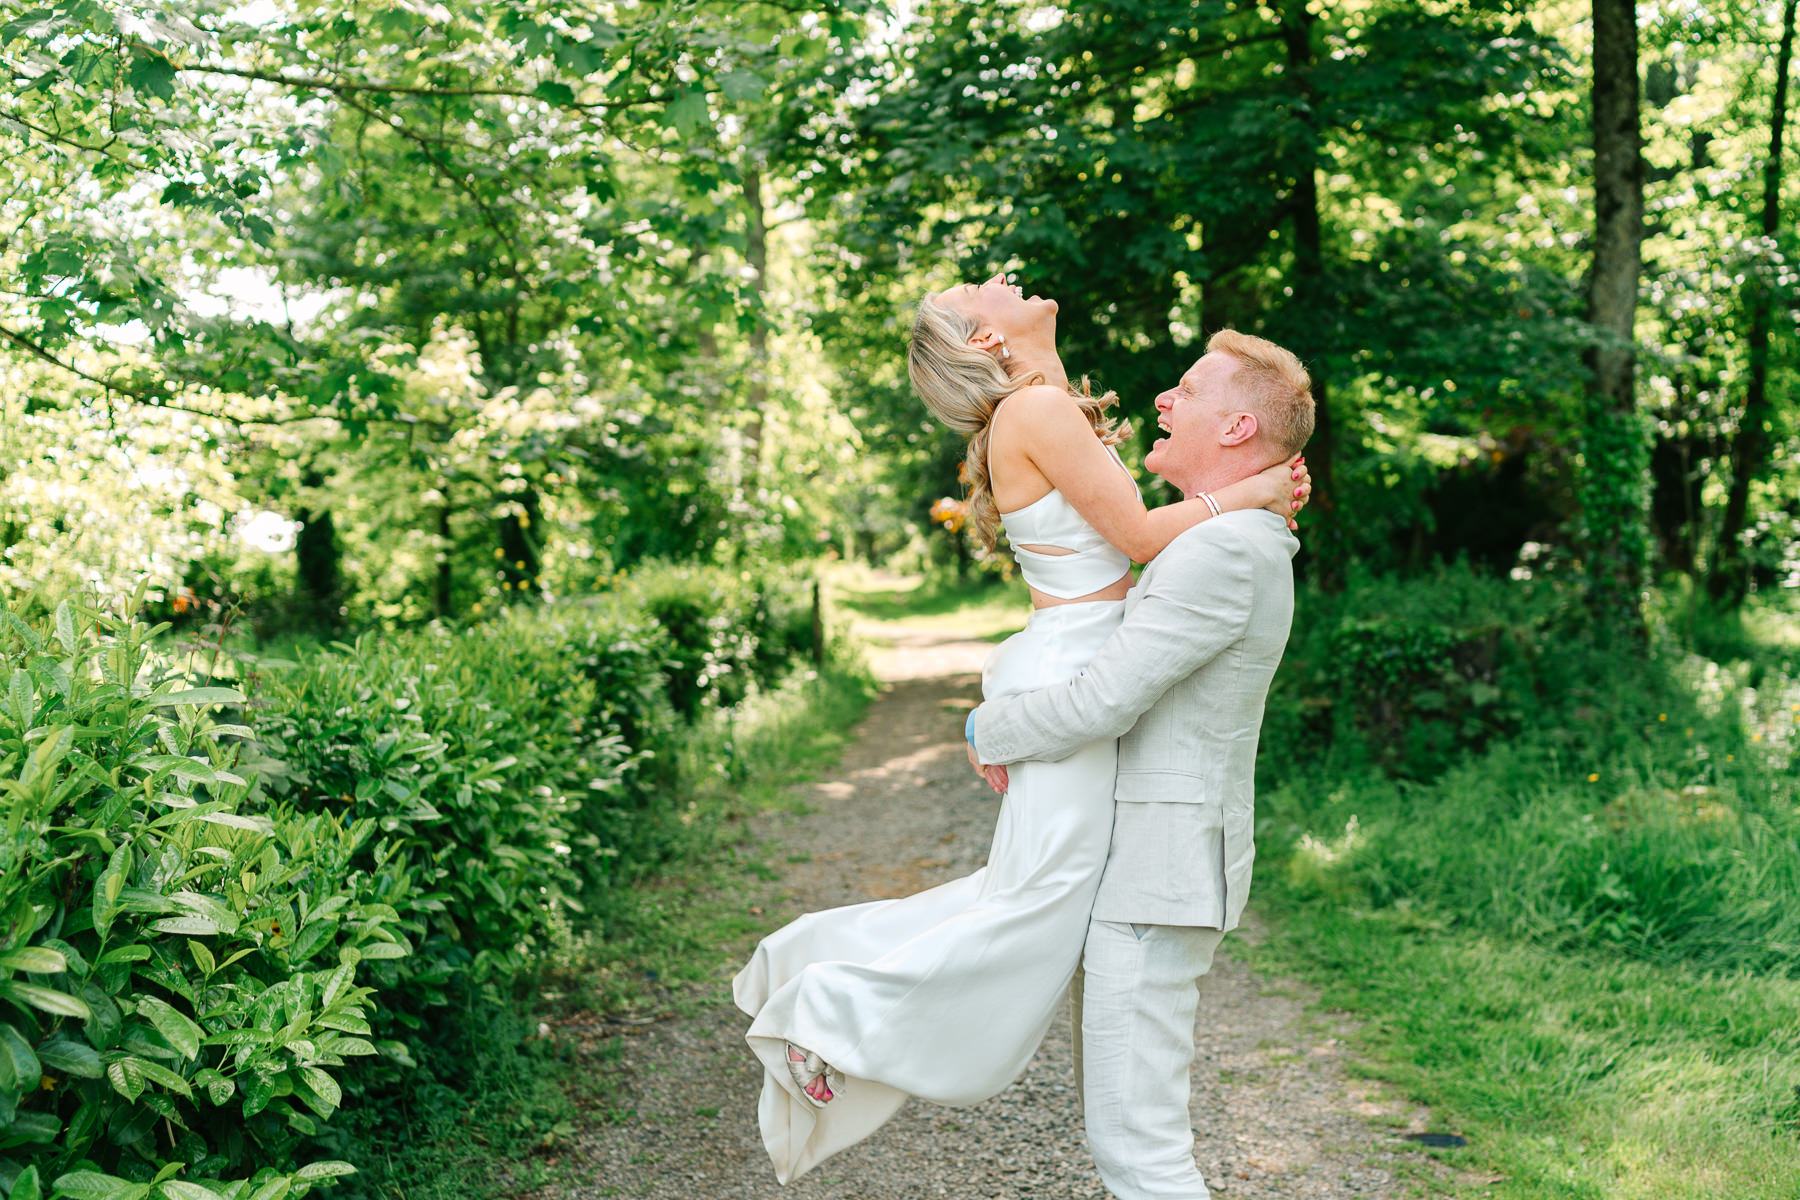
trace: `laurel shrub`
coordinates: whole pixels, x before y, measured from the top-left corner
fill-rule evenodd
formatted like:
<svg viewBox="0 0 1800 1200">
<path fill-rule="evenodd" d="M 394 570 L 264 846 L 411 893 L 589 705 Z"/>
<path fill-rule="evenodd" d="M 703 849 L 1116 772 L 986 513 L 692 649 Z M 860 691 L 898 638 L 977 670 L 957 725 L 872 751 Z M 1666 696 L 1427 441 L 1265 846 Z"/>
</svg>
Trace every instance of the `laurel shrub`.
<svg viewBox="0 0 1800 1200">
<path fill-rule="evenodd" d="M 0 1192 L 10 1200 L 288 1200 L 357 1168 L 323 1146 L 367 1147 L 330 1124 L 341 1105 L 377 1107 L 410 1086 L 422 1060 L 479 996 L 503 1004 L 614 892 L 667 860 L 680 844 L 679 773 L 730 746 L 695 747 L 687 722 L 773 682 L 814 647 L 810 598 L 794 581 L 658 566 L 594 602 L 513 611 L 463 628 L 439 626 L 304 649 L 285 661 L 245 659 L 227 687 L 170 654 L 162 627 L 63 603 L 34 624 L 0 608 Z"/>
</svg>

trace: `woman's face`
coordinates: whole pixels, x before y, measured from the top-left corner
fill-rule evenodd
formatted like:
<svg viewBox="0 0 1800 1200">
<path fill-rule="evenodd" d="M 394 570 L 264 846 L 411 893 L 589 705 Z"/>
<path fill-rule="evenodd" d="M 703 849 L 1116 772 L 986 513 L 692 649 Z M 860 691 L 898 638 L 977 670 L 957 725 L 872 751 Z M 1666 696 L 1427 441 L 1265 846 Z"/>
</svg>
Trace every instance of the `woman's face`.
<svg viewBox="0 0 1800 1200">
<path fill-rule="evenodd" d="M 997 274 L 983 282 L 960 284 L 936 295 L 936 302 L 959 312 L 977 322 L 977 337 L 991 330 L 1009 337 L 1015 337 L 1047 325 L 1053 329 L 1058 305 L 1053 299 L 1025 295 L 1020 287 L 1008 282 L 1006 276 Z"/>
</svg>

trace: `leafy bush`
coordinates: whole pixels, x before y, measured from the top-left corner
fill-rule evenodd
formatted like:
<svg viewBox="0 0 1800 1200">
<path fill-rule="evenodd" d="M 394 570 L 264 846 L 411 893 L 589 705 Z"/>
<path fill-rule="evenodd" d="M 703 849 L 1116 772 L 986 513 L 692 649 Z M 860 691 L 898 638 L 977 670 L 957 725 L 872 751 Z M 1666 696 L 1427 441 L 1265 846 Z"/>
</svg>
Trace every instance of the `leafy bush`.
<svg viewBox="0 0 1800 1200">
<path fill-rule="evenodd" d="M 1372 762 L 1387 772 L 1411 778 L 1431 778 L 1467 755 L 1520 730 L 1525 712 L 1541 704 L 1554 683 L 1544 678 L 1539 649 L 1562 618 L 1561 597 L 1550 588 L 1532 590 L 1455 565 L 1423 578 L 1353 578 L 1341 593 L 1308 588 L 1297 597 L 1294 630 L 1270 695 L 1263 742 L 1283 747 L 1285 762 L 1306 765 L 1326 758 L 1344 768 Z"/>
<path fill-rule="evenodd" d="M 1261 796 L 1258 840 L 1290 892 L 1311 902 L 1403 911 L 1435 925 L 1473 927 L 1564 949 L 1598 948 L 1644 960 L 1719 970 L 1800 973 L 1800 814 L 1792 800 L 1800 779 L 1800 679 L 1784 646 L 1757 653 L 1746 636 L 1735 645 L 1748 657 L 1731 664 L 1706 660 L 1665 642 L 1648 657 L 1618 653 L 1578 627 L 1551 632 L 1562 619 L 1556 595 L 1530 594 L 1501 580 L 1480 585 L 1446 571 L 1441 592 L 1416 582 L 1403 600 L 1384 583 L 1365 582 L 1336 601 L 1327 634 L 1295 628 L 1303 661 L 1322 646 L 1338 656 L 1329 668 L 1310 662 L 1289 689 L 1321 688 L 1332 705 L 1355 704 L 1365 715 L 1321 736 L 1292 690 L 1271 708 Z M 1457 689 L 1490 678 L 1502 694 L 1484 712 L 1507 714 L 1501 723 L 1469 703 L 1455 726 Z M 1318 737 L 1311 754 L 1292 754 L 1286 742 Z M 1420 704 L 1418 694 L 1435 690 L 1449 698 Z"/>
<path fill-rule="evenodd" d="M 811 610 L 805 591 L 793 582 L 739 574 L 723 568 L 686 564 L 647 564 L 632 576 L 624 595 L 628 602 L 656 622 L 668 636 L 672 654 L 667 669 L 669 701 L 681 716 L 691 720 L 703 706 L 728 706 L 741 700 L 753 685 L 771 683 L 797 654 L 814 650 Z"/>
<path fill-rule="evenodd" d="M 12 1200 L 284 1200 L 354 1169 L 346 1161 L 306 1159 L 360 1144 L 351 1123 L 324 1124 L 346 1100 L 439 1092 L 460 1083 L 458 1014 L 494 1011 L 593 900 L 659 864 L 681 838 L 687 815 L 674 801 L 682 762 L 702 771 L 729 752 L 725 738 L 702 748 L 670 697 L 708 712 L 779 676 L 812 639 L 810 608 L 781 585 L 714 572 L 669 570 L 645 586 L 660 618 L 615 595 L 586 605 L 513 612 L 489 623 L 302 650 L 292 661 L 251 663 L 237 689 L 185 687 L 151 644 L 164 629 L 60 607 L 33 624 L 0 612 L 0 796 L 0 1189 Z M 216 724 L 210 712 L 229 706 L 242 723 Z M 380 1121 L 373 1102 L 357 1121 Z"/>
<path fill-rule="evenodd" d="M 1336 710 L 1360 734 L 1378 762 L 1401 774 L 1430 775 L 1464 752 L 1484 745 L 1492 736 L 1514 730 L 1520 706 L 1497 682 L 1499 661 L 1508 648 L 1508 630 L 1491 624 L 1461 631 L 1436 623 L 1377 618 L 1346 621 L 1332 634 L 1330 676 L 1339 700 Z"/>
<path fill-rule="evenodd" d="M 367 962 L 405 956 L 395 906 L 407 903 L 407 880 L 391 873 L 375 884 L 392 851 L 374 819 L 346 820 L 257 804 L 253 782 L 234 772 L 242 726 L 214 724 L 207 711 L 243 698 L 227 688 L 183 689 L 149 649 L 160 628 L 82 613 L 65 602 L 46 631 L 10 617 L 0 635 L 0 665 L 7 687 L 0 713 L 0 766 L 6 822 L 0 855 L 0 1178 L 13 1200 L 51 1193 L 88 1200 L 281 1200 L 354 1168 L 336 1161 L 293 1168 L 294 1150 L 340 1103 L 338 1072 L 352 1058 L 378 1054 L 367 1035 L 374 994 L 356 978 Z"/>
<path fill-rule="evenodd" d="M 479 982 L 516 975 L 544 950 L 549 925 L 578 902 L 583 880 L 576 859 L 592 859 L 600 850 L 593 836 L 580 836 L 575 817 L 586 796 L 618 788 L 626 752 L 618 735 L 583 722 L 593 703 L 586 680 L 568 677 L 560 647 L 540 639 L 504 637 L 505 625 L 489 625 L 463 631 L 362 638 L 350 646 L 303 655 L 293 667 L 268 671 L 259 681 L 255 731 L 271 791 L 304 811 L 368 814 L 392 837 L 399 857 L 420 883 L 401 919 L 418 938 L 418 954 L 380 983 L 410 992 L 391 1001 L 408 1023 L 417 1023 L 416 1010 L 439 1001 L 446 980 L 466 972 Z"/>
</svg>

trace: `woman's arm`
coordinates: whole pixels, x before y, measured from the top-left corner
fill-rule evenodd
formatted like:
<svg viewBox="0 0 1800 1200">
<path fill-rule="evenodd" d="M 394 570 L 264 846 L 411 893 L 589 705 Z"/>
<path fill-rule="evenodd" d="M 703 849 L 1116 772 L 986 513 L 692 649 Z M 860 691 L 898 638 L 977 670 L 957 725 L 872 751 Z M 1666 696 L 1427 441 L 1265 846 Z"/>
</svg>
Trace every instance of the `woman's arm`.
<svg viewBox="0 0 1800 1200">
<path fill-rule="evenodd" d="M 1180 534 L 1213 515 L 1204 501 L 1197 498 L 1147 511 L 1134 482 L 1118 465 L 1094 433 L 1088 420 L 1063 391 L 1050 387 L 1031 387 L 1018 392 L 1006 405 L 1007 438 L 1015 439 L 1040 472 L 1104 538 L 1136 562 L 1148 562 Z M 1304 469 L 1284 462 L 1212 494 L 1222 511 L 1267 507 L 1289 520 L 1305 498 Z"/>
</svg>

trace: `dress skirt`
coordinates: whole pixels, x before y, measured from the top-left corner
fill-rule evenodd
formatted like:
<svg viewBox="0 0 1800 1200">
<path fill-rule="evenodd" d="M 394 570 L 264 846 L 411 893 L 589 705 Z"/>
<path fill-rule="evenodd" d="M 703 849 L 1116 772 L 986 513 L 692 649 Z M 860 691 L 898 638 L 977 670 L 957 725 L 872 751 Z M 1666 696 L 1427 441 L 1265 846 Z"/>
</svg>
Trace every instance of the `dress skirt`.
<svg viewBox="0 0 1800 1200">
<path fill-rule="evenodd" d="M 974 1104 L 1000 1092 L 1023 1071 L 1045 1034 L 1078 964 L 1112 831 L 1116 741 L 1088 743 L 1058 762 L 1014 763 L 985 868 L 915 895 L 809 913 L 763 939 L 733 984 L 735 1003 L 754 1019 L 746 1038 L 765 1069 L 758 1114 L 761 1132 L 779 1181 L 790 1183 L 831 1155 L 860 1141 L 892 1116 L 909 1095 L 946 1105 Z M 994 649 L 983 668 L 983 692 L 990 699 L 1052 685 L 1077 675 L 1121 622 L 1123 601 L 1056 605 L 1034 611 L 1025 629 Z M 785 1062 L 788 1042 L 815 1052 L 846 1077 L 834 1100 L 815 1109 L 794 1083 Z"/>
</svg>

